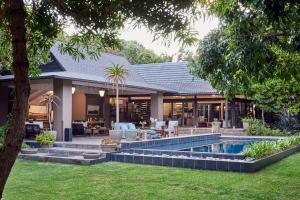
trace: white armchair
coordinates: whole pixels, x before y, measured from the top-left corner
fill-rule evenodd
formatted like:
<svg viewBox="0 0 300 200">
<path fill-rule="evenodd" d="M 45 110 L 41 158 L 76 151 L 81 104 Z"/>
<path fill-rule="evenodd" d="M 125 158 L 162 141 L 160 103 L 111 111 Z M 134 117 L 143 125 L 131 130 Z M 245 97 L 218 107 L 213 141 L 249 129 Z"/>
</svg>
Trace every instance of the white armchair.
<svg viewBox="0 0 300 200">
<path fill-rule="evenodd" d="M 178 135 L 177 131 L 179 130 L 176 130 L 178 126 L 178 121 L 171 121 L 170 119 L 167 129 L 164 130 L 169 133 L 167 134 L 170 136 L 172 132 L 174 135 Z"/>
</svg>

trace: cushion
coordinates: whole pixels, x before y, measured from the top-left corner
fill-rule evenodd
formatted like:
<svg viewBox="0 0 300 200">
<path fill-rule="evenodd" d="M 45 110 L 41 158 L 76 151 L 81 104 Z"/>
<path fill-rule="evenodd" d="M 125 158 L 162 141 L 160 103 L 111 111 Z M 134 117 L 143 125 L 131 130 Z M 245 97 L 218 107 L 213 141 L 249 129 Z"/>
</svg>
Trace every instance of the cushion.
<svg viewBox="0 0 300 200">
<path fill-rule="evenodd" d="M 157 121 L 155 125 L 156 130 L 157 129 L 161 129 L 162 126 L 165 126 L 165 121 Z"/>
<path fill-rule="evenodd" d="M 128 129 L 132 130 L 136 130 L 136 128 L 134 124 L 132 123 L 128 123 Z"/>
<path fill-rule="evenodd" d="M 120 130 L 128 130 L 128 125 L 126 124 L 120 124 Z"/>
<path fill-rule="evenodd" d="M 172 127 L 173 129 L 174 126 L 178 126 L 178 121 L 169 121 L 169 127 L 171 128 Z"/>
</svg>

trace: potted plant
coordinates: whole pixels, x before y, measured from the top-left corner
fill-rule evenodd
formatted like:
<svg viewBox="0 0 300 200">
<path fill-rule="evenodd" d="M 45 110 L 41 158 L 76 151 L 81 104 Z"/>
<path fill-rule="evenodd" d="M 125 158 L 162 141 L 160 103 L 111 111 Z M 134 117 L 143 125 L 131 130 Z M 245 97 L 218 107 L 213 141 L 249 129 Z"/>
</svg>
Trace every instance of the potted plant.
<svg viewBox="0 0 300 200">
<path fill-rule="evenodd" d="M 137 140 L 143 140 L 143 139 L 145 136 L 145 131 L 141 130 L 142 129 L 137 129 L 136 141 Z"/>
<path fill-rule="evenodd" d="M 142 127 L 142 129 L 144 129 L 146 124 L 148 123 L 145 121 L 140 121 L 139 123 Z"/>
<path fill-rule="evenodd" d="M 249 125 L 253 120 L 253 118 L 247 117 L 246 118 L 242 118 L 243 127 L 246 131 L 249 127 Z"/>
<path fill-rule="evenodd" d="M 54 135 L 51 133 L 48 132 L 50 131 L 45 131 L 47 132 L 44 132 L 36 136 L 36 141 L 40 144 L 42 148 L 48 148 L 53 147 L 53 142 L 54 144 L 55 139 Z"/>
<path fill-rule="evenodd" d="M 38 151 L 38 149 L 34 148 L 32 148 L 28 145 L 26 143 L 22 143 L 21 152 L 23 154 L 36 154 Z"/>
<path fill-rule="evenodd" d="M 119 148 L 119 142 L 115 140 L 109 139 L 103 139 L 101 142 L 101 146 L 102 152 L 116 152 Z"/>
<path fill-rule="evenodd" d="M 54 140 L 56 140 L 57 136 L 57 131 L 53 130 L 52 123 L 52 117 L 53 119 L 52 113 L 53 105 L 57 107 L 58 107 L 58 102 L 62 100 L 57 96 L 52 93 L 54 92 L 49 92 L 44 95 L 43 96 L 43 100 L 42 98 L 41 104 L 43 104 L 47 106 L 48 117 L 49 129 L 48 133 L 52 134 L 54 136 Z"/>
<path fill-rule="evenodd" d="M 124 83 L 128 74 L 128 71 L 124 66 L 117 64 L 110 67 L 105 68 L 105 75 L 107 80 L 112 83 L 114 90 L 115 88 L 116 94 L 116 103 L 115 101 L 116 107 L 116 122 L 118 125 L 119 121 L 119 86 Z"/>
</svg>

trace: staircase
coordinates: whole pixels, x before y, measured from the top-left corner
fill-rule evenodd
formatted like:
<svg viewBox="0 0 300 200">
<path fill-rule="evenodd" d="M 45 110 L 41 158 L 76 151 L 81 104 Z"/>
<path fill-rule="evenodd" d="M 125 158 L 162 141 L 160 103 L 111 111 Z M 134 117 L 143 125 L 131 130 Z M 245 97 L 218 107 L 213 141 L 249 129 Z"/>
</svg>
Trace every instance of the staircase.
<svg viewBox="0 0 300 200">
<path fill-rule="evenodd" d="M 101 149 L 100 145 L 92 144 L 80 144 L 65 142 L 55 142 L 52 148 L 39 148 L 37 154 L 20 154 L 19 157 L 25 159 L 40 161 L 45 162 L 55 162 L 69 164 L 82 164 L 84 165 L 100 163 L 108 160 L 110 154 L 108 153 L 102 152 Z M 84 153 L 102 153 L 102 154 L 99 158 L 95 159 L 84 159 L 82 155 Z M 30 144 L 34 141 L 32 141 L 28 143 Z"/>
</svg>

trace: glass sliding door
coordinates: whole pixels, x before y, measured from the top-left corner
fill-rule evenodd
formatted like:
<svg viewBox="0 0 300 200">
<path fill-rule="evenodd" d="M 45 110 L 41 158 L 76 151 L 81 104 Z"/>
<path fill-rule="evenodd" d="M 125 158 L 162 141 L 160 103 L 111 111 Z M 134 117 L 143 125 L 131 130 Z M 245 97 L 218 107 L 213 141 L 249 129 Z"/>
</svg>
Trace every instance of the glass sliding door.
<svg viewBox="0 0 300 200">
<path fill-rule="evenodd" d="M 194 108 L 193 104 L 195 103 L 191 102 L 184 102 L 183 105 L 183 125 L 186 126 L 193 126 L 194 124 Z"/>
</svg>

